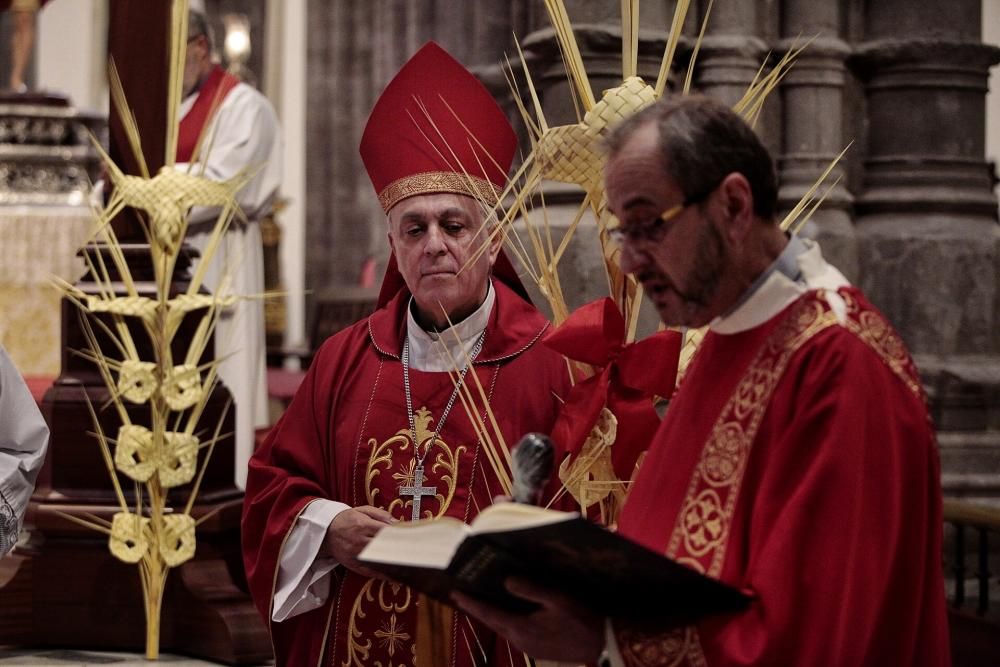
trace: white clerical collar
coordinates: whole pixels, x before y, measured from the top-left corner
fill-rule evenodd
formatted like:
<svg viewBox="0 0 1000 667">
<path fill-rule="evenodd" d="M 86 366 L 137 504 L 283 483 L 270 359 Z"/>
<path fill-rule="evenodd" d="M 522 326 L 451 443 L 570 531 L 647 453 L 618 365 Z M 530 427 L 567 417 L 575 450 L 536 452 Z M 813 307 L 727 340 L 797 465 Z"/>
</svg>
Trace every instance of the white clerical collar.
<svg viewBox="0 0 1000 667">
<path fill-rule="evenodd" d="M 730 312 L 713 320 L 709 325 L 711 330 L 720 334 L 733 334 L 749 330 L 761 325 L 779 313 L 807 290 L 816 289 L 836 290 L 849 284 L 845 277 L 835 268 L 823 259 L 819 246 L 812 240 L 793 236 L 779 257 L 748 289 Z"/>
<path fill-rule="evenodd" d="M 409 364 L 413 369 L 429 372 L 443 372 L 455 370 L 456 362 L 459 368 L 463 367 L 476 344 L 480 335 L 486 329 L 495 301 L 495 291 L 490 282 L 484 302 L 470 315 L 450 328 L 440 332 L 428 332 L 421 328 L 413 314 L 413 301 L 411 297 L 407 310 L 407 334 L 409 342 Z"/>
</svg>

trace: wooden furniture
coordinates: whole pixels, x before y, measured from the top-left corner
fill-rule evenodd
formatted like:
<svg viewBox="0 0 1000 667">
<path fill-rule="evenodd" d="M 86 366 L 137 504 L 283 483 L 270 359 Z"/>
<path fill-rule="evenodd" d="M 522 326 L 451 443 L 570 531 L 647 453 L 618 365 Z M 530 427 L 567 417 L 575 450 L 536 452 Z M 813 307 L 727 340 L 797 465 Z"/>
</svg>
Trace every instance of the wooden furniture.
<svg viewBox="0 0 1000 667">
<path fill-rule="evenodd" d="M 295 349 L 283 348 L 268 352 L 268 397 L 286 407 L 291 401 L 307 370 L 317 349 L 329 337 L 371 314 L 375 308 L 378 292 L 373 288 L 348 287 L 324 291 L 315 298 L 308 345 L 306 349 Z M 287 370 L 283 368 L 284 360 L 289 357 L 297 357 L 300 361 L 301 370 Z"/>
<path fill-rule="evenodd" d="M 949 582 L 950 593 L 949 621 L 953 663 L 965 667 L 984 667 L 1000 664 L 1000 608 L 995 602 L 991 604 L 991 592 L 996 596 L 998 585 L 995 573 L 1000 562 L 1000 509 L 947 498 L 943 504 L 946 543 L 945 556 L 946 578 Z"/>
</svg>

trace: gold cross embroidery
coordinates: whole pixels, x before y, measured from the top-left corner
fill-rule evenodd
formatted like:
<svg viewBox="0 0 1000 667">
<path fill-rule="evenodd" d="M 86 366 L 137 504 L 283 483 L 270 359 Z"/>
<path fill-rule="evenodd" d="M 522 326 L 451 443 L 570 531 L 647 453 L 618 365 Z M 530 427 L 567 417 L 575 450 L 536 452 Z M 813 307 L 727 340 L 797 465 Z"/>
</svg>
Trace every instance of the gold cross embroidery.
<svg viewBox="0 0 1000 667">
<path fill-rule="evenodd" d="M 402 631 L 404 626 L 400 625 L 397 629 L 397 616 L 392 614 L 388 622 L 383 623 L 382 627 L 374 633 L 375 637 L 379 640 L 381 645 L 387 649 L 390 657 L 394 656 L 397 646 L 411 639 L 410 635 Z"/>
</svg>

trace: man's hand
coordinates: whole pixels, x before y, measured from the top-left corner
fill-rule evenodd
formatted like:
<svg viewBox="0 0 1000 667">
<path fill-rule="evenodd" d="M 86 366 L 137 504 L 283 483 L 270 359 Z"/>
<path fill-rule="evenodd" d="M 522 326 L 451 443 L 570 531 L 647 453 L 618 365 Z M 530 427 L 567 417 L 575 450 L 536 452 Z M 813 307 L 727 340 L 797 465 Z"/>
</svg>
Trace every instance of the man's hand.
<svg viewBox="0 0 1000 667">
<path fill-rule="evenodd" d="M 389 513 L 382 509 L 367 505 L 344 510 L 337 515 L 329 525 L 320 554 L 333 558 L 350 570 L 369 577 L 381 576 L 364 567 L 356 560 L 358 555 L 381 527 L 396 522 Z"/>
<path fill-rule="evenodd" d="M 522 579 L 509 579 L 506 584 L 508 590 L 515 595 L 541 605 L 540 609 L 529 614 L 514 614 L 506 612 L 458 593 L 453 594 L 453 600 L 465 612 L 479 619 L 500 635 L 508 639 L 513 645 L 533 658 L 575 663 L 593 663 L 597 661 L 604 644 L 603 629 L 603 619 L 562 594 L 532 584 Z"/>
</svg>

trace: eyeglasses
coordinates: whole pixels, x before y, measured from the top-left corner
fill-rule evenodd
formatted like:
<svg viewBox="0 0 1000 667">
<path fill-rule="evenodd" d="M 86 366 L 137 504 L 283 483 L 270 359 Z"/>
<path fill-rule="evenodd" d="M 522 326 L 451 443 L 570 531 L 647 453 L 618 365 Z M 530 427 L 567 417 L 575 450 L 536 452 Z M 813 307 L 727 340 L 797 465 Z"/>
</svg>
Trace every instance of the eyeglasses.
<svg viewBox="0 0 1000 667">
<path fill-rule="evenodd" d="M 645 242 L 652 243 L 659 243 L 666 237 L 667 233 L 674 226 L 666 224 L 680 215 L 686 208 L 704 201 L 718 186 L 716 185 L 704 192 L 686 199 L 680 204 L 674 205 L 656 216 L 627 225 L 621 224 L 608 230 L 608 237 L 619 246 L 624 244 L 626 240 L 633 245 Z"/>
</svg>

